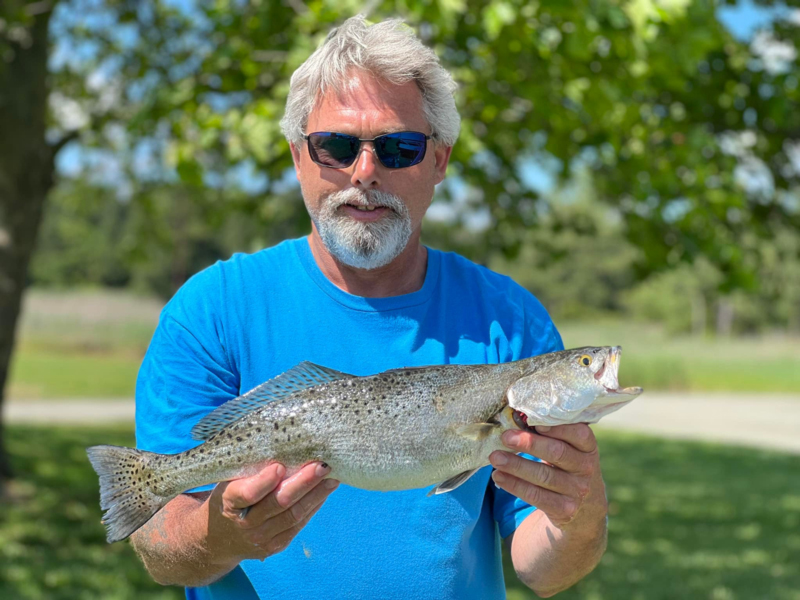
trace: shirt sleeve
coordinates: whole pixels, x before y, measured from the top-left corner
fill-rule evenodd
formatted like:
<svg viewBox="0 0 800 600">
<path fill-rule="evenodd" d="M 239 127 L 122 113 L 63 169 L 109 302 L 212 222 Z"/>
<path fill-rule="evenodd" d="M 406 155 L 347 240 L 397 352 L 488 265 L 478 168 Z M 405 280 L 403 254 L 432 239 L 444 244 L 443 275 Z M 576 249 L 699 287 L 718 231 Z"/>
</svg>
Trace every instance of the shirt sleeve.
<svg viewBox="0 0 800 600">
<path fill-rule="evenodd" d="M 562 350 L 564 349 L 562 338 L 543 306 L 532 295 L 528 294 L 524 302 L 524 324 L 521 359 Z M 494 495 L 493 502 L 494 518 L 498 524 L 501 537 L 505 538 L 512 534 L 525 518 L 537 508 L 499 488 L 490 479 L 489 486 Z M 519 456 L 540 462 L 538 458 L 523 453 Z"/>
<path fill-rule="evenodd" d="M 191 438 L 191 429 L 201 418 L 226 401 L 239 395 L 239 376 L 231 364 L 225 348 L 223 327 L 214 299 L 218 297 L 217 268 L 212 267 L 195 276 L 186 283 L 164 309 L 138 375 L 136 390 L 136 432 L 137 448 L 149 451 L 172 454 L 184 451 L 202 443 Z M 214 486 L 206 486 L 196 490 L 209 489 Z"/>
</svg>

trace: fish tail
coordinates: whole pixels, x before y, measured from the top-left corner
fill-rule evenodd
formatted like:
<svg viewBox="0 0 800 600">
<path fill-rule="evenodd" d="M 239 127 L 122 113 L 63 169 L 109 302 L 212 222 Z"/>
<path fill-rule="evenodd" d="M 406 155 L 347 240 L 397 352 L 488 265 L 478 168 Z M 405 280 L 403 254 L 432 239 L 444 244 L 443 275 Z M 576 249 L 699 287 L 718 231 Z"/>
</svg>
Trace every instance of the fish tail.
<svg viewBox="0 0 800 600">
<path fill-rule="evenodd" d="M 149 464 L 148 457 L 155 454 L 130 448 L 108 445 L 92 446 L 87 449 L 88 458 L 99 477 L 101 507 L 105 512 L 102 521 L 107 531 L 107 539 L 109 543 L 125 539 L 145 524 L 158 511 L 177 494 L 165 496 L 154 492 L 149 480 L 154 481 L 155 470 Z"/>
</svg>

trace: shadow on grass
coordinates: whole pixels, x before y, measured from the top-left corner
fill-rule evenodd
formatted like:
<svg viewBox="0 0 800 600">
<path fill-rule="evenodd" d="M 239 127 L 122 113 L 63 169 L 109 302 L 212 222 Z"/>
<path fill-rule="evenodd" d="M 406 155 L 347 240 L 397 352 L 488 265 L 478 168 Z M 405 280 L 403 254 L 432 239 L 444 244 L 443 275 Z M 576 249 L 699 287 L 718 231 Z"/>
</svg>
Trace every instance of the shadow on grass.
<svg viewBox="0 0 800 600">
<path fill-rule="evenodd" d="M 750 450 L 604 432 L 600 434 L 602 460 L 611 509 L 609 550 L 596 570 L 573 588 L 559 595 L 558 599 L 609 600 L 737 599 L 800 600 L 800 457 Z M 79 429 L 18 427 L 8 428 L 8 443 L 26 500 L 4 505 L 0 514 L 0 599 L 176 599 L 182 597 L 182 589 L 160 587 L 150 579 L 127 543 L 107 544 L 100 521 L 97 480 L 86 458 L 85 447 L 97 443 L 132 445 L 134 440 L 128 428 Z M 506 561 L 509 600 L 535 597 L 519 584 Z"/>
<path fill-rule="evenodd" d="M 80 600 L 85 599 L 177 599 L 183 597 L 183 589 L 161 587 L 151 580 L 127 543 L 107 544 L 100 517 L 97 479 L 86 458 L 85 447 L 99 443 L 133 445 L 134 440 L 129 428 L 84 429 L 11 427 L 7 431 L 7 441 L 18 479 L 15 486 L 24 498 L 3 504 L 0 519 L 0 599 Z"/>
<path fill-rule="evenodd" d="M 753 599 L 776 600 L 800 600 L 800 457 L 733 447 L 672 441 L 603 431 L 600 437 L 601 458 L 610 505 L 609 549 L 595 571 L 568 591 L 559 594 L 558 599 L 610 600 L 705 599 L 714 600 Z M 509 600 L 536 597 L 519 583 L 506 561 L 506 576 Z"/>
</svg>

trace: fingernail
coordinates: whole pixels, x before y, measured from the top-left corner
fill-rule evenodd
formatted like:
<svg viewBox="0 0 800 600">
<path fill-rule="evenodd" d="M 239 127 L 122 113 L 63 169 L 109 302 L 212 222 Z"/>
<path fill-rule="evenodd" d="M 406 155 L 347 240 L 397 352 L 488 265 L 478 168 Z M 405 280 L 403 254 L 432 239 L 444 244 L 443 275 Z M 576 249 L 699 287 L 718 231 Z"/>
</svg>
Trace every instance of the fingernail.
<svg viewBox="0 0 800 600">
<path fill-rule="evenodd" d="M 326 488 L 332 490 L 339 486 L 339 481 L 338 481 L 334 479 L 329 479 L 325 480 L 324 484 Z"/>
<path fill-rule="evenodd" d="M 550 431 L 551 430 L 551 426 L 536 426 L 535 428 L 537 432 L 545 433 Z"/>
<path fill-rule="evenodd" d="M 492 474 L 493 481 L 497 484 L 501 484 L 505 483 L 506 479 L 506 477 L 503 473 L 496 471 Z"/>
<path fill-rule="evenodd" d="M 519 444 L 521 436 L 519 432 L 513 431 L 508 431 L 503 434 L 503 441 L 506 446 L 511 448 L 515 447 Z"/>
<path fill-rule="evenodd" d="M 321 463 L 316 467 L 315 474 L 318 477 L 322 477 L 328 474 L 330 470 L 328 465 L 326 464 L 328 463 Z"/>
<path fill-rule="evenodd" d="M 490 462 L 494 465 L 502 466 L 508 463 L 508 458 L 505 453 L 500 451 L 496 451 L 491 454 L 489 458 L 490 458 Z"/>
<path fill-rule="evenodd" d="M 282 464 L 278 464 L 275 469 L 275 473 L 276 477 L 281 478 L 283 478 L 285 474 L 286 470 L 284 466 Z"/>
</svg>

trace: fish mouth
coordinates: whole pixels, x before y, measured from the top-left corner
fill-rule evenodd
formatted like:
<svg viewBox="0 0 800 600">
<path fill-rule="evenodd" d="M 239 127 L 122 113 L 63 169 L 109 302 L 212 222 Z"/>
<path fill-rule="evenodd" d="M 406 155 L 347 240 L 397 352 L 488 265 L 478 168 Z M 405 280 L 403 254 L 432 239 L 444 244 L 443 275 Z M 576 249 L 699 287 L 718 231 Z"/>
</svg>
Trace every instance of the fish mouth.
<svg viewBox="0 0 800 600">
<path fill-rule="evenodd" d="M 607 393 L 612 394 L 616 394 L 621 392 L 618 381 L 618 373 L 621 356 L 621 346 L 614 346 L 609 353 L 598 371 L 594 374 L 594 378 L 601 384 Z"/>
<path fill-rule="evenodd" d="M 528 417 L 525 413 L 518 410 L 512 410 L 512 417 L 515 423 L 521 430 L 526 431 L 535 431 L 535 429 L 528 424 Z"/>
</svg>

